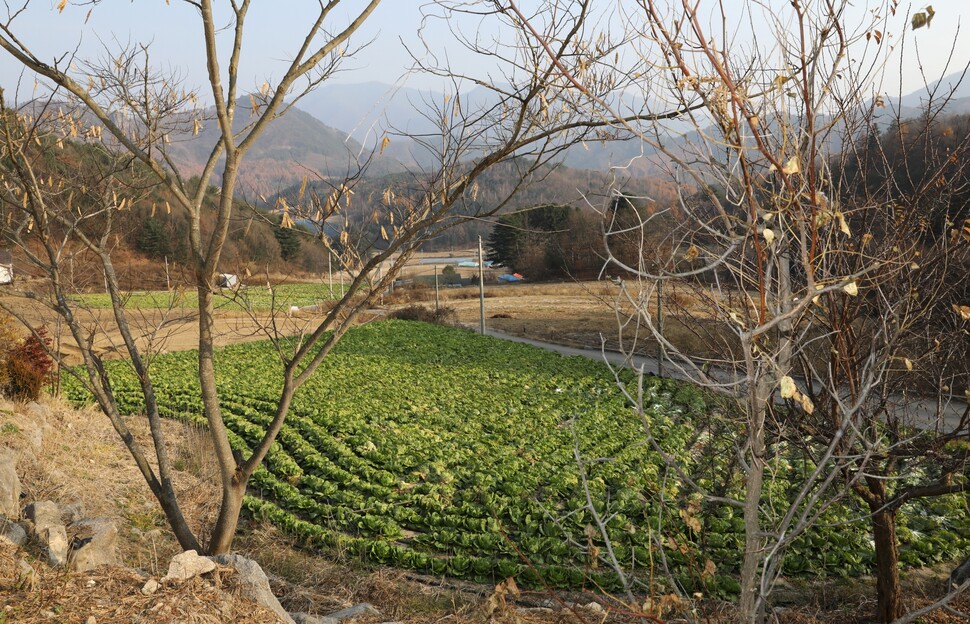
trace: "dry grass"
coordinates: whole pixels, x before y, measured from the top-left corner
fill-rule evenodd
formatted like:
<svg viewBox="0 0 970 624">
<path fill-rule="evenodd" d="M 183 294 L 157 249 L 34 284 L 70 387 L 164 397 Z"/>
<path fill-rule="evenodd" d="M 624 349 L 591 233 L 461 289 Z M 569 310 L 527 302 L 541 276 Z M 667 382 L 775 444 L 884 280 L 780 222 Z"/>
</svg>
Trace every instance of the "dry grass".
<svg viewBox="0 0 970 624">
<path fill-rule="evenodd" d="M 11 546 L 0 544 L 0 592 L 4 605 L 0 613 L 0 622 L 39 623 L 64 622 L 95 622 L 102 624 L 158 623 L 215 624 L 230 622 L 241 624 L 264 624 L 277 621 L 275 615 L 260 606 L 240 598 L 236 574 L 231 567 L 220 568 L 218 573 L 181 582 L 163 584 L 154 594 L 146 595 L 140 593 L 148 578 L 130 569 L 117 567 L 104 567 L 82 574 L 72 574 L 49 568 L 45 563 L 36 560 L 29 562 L 35 572 L 30 582 L 18 583 L 20 555 Z"/>
<path fill-rule="evenodd" d="M 259 560 L 266 570 L 276 576 L 271 580 L 274 591 L 288 611 L 327 614 L 365 601 L 378 606 L 381 612 L 380 621 L 435 622 L 464 622 L 483 621 L 478 612 L 487 588 L 470 584 L 457 584 L 447 587 L 440 584 L 416 581 L 412 574 L 387 568 L 365 569 L 332 553 L 326 556 L 298 547 L 271 525 L 250 524 L 237 541 L 236 549 Z"/>
<path fill-rule="evenodd" d="M 77 410 L 57 400 L 49 400 L 45 426 L 40 417 L 8 401 L 0 412 L 0 433 L 0 443 L 19 451 L 18 470 L 22 480 L 25 501 L 51 500 L 61 505 L 79 504 L 87 517 L 107 517 L 119 524 L 119 554 L 126 563 L 154 574 L 163 574 L 172 555 L 181 550 L 166 528 L 166 522 L 145 481 L 108 419 L 94 408 Z M 176 488 L 190 524 L 196 531 L 211 524 L 217 512 L 218 488 L 214 479 L 200 477 L 187 468 L 176 473 Z M 207 456 L 190 446 L 200 439 L 186 436 L 186 426 L 176 421 L 163 421 L 170 456 L 177 462 L 179 457 L 192 455 L 198 461 Z M 130 417 L 125 421 L 139 443 L 147 448 L 151 442 L 145 418 Z M 38 448 L 30 442 L 31 431 L 42 430 L 42 446 Z"/>
<path fill-rule="evenodd" d="M 504 333 L 578 347 L 620 349 L 650 355 L 656 354 L 657 346 L 650 330 L 638 315 L 633 303 L 641 304 L 652 313 L 655 309 L 656 293 L 649 285 L 641 292 L 622 293 L 617 285 L 609 281 L 590 281 L 534 284 L 488 285 L 486 306 L 487 326 Z M 705 294 L 681 285 L 665 287 L 663 298 L 664 336 L 674 344 L 697 357 L 717 357 L 737 350 L 736 344 L 720 323 L 712 318 L 712 307 Z M 463 288 L 442 290 L 442 303 L 455 309 L 460 323 L 477 327 L 479 316 L 478 289 Z"/>
</svg>

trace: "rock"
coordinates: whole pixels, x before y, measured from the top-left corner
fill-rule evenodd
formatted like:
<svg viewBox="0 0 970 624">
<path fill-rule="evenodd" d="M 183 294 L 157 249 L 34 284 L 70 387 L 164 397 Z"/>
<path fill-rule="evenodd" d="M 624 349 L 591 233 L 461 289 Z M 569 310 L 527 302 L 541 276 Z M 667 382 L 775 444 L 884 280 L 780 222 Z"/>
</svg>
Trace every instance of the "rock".
<svg viewBox="0 0 970 624">
<path fill-rule="evenodd" d="M 96 518 L 81 520 L 72 524 L 67 528 L 72 537 L 71 544 L 70 560 L 72 569 L 79 572 L 91 570 L 102 565 L 116 565 L 118 561 L 116 553 L 116 547 L 118 531 L 113 521 L 107 518 Z"/>
<path fill-rule="evenodd" d="M 27 536 L 25 529 L 19 524 L 0 517 L 0 540 L 5 540 L 17 548 L 26 542 Z"/>
<path fill-rule="evenodd" d="M 17 586 L 21 589 L 29 592 L 36 590 L 37 580 L 37 575 L 35 570 L 24 560 L 18 560 L 18 567 Z"/>
<path fill-rule="evenodd" d="M 24 432 L 31 449 L 35 453 L 40 453 L 43 447 L 43 440 L 44 432 L 42 428 L 38 427 L 30 427 Z"/>
<path fill-rule="evenodd" d="M 154 594 L 160 587 L 160 583 L 153 579 L 149 579 L 141 589 L 141 593 L 146 596 Z"/>
<path fill-rule="evenodd" d="M 283 608 L 271 590 L 267 576 L 256 562 L 239 555 L 230 555 L 225 554 L 211 557 L 211 561 L 235 568 L 240 578 L 241 595 L 276 613 L 281 620 L 288 624 L 294 624 L 294 620 Z"/>
<path fill-rule="evenodd" d="M 947 586 L 948 591 L 959 587 L 970 578 L 970 555 L 957 568 L 953 570 L 949 578 Z"/>
<path fill-rule="evenodd" d="M 584 606 L 586 609 L 591 611 L 595 613 L 602 613 L 604 610 L 603 606 L 597 602 L 591 602 Z"/>
<path fill-rule="evenodd" d="M 51 501 L 35 501 L 26 507 L 24 513 L 27 519 L 31 521 L 30 528 L 41 542 L 47 546 L 48 563 L 54 567 L 66 564 L 69 548 L 69 544 L 65 527 L 61 522 L 60 511 L 57 505 Z"/>
<path fill-rule="evenodd" d="M 30 444 L 30 448 L 34 453 L 38 453 L 42 450 L 44 438 L 51 428 L 47 421 L 47 418 L 50 412 L 49 408 L 32 401 L 26 406 L 23 431 L 24 436 Z"/>
<path fill-rule="evenodd" d="M 65 527 L 59 524 L 43 530 L 45 531 L 38 535 L 47 546 L 47 551 L 48 563 L 54 567 L 65 565 L 68 559 L 69 544 Z"/>
<path fill-rule="evenodd" d="M 328 615 L 327 617 L 338 622 L 349 620 L 366 615 L 380 616 L 380 612 L 371 603 L 361 603 Z"/>
<path fill-rule="evenodd" d="M 70 525 L 84 519 L 83 503 L 79 502 L 73 502 L 61 508 L 61 522 L 66 525 Z"/>
<path fill-rule="evenodd" d="M 44 424 L 46 424 L 46 419 L 50 412 L 49 408 L 34 401 L 30 401 L 26 406 L 26 410 L 27 414 Z"/>
<path fill-rule="evenodd" d="M 25 517 L 33 522 L 33 530 L 36 535 L 42 536 L 44 531 L 52 527 L 59 526 L 63 526 L 60 511 L 56 503 L 49 501 L 35 501 L 27 506 L 24 511 Z"/>
<path fill-rule="evenodd" d="M 186 580 L 211 571 L 216 567 L 212 560 L 206 557 L 202 557 L 194 550 L 188 550 L 173 557 L 170 563 L 168 572 L 166 576 L 162 578 L 162 582 L 177 580 Z"/>
<path fill-rule="evenodd" d="M 89 616 L 86 621 L 86 624 L 97 624 L 97 620 L 96 620 L 95 616 Z"/>
<path fill-rule="evenodd" d="M 0 447 L 0 514 L 14 520 L 19 519 L 20 515 L 20 507 L 21 485 L 16 469 L 17 455 L 11 450 L 6 447 Z"/>
<path fill-rule="evenodd" d="M 313 615 L 306 613 L 289 613 L 295 623 L 296 624 L 337 624 L 337 621 L 329 617 Z"/>
</svg>

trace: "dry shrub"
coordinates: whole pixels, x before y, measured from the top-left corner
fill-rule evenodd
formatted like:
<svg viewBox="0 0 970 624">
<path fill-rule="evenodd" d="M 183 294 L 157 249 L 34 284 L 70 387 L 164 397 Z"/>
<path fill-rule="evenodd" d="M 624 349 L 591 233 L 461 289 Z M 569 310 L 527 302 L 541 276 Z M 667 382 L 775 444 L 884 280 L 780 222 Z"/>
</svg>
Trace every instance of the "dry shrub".
<svg viewBox="0 0 970 624">
<path fill-rule="evenodd" d="M 29 335 L 8 354 L 7 365 L 8 384 L 10 396 L 20 400 L 35 400 L 39 398 L 43 385 L 49 378 L 54 366 L 54 362 L 49 353 L 49 349 L 51 341 L 44 327 L 40 327 Z"/>
<path fill-rule="evenodd" d="M 457 317 L 455 309 L 450 307 L 441 307 L 436 310 L 427 306 L 412 304 L 395 311 L 390 315 L 390 318 L 409 321 L 417 321 L 435 324 L 451 326 L 455 325 L 457 321 Z"/>
</svg>

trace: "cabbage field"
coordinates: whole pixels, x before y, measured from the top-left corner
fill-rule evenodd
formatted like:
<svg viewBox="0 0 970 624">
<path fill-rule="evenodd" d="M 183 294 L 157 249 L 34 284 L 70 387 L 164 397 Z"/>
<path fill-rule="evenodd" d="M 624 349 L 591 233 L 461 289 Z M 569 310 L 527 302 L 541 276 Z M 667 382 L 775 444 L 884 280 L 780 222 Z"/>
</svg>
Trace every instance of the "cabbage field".
<svg viewBox="0 0 970 624">
<path fill-rule="evenodd" d="M 707 507 L 681 489 L 646 442 L 638 417 L 617 389 L 611 372 L 604 365 L 450 328 L 400 321 L 383 321 L 352 329 L 296 397 L 290 416 L 263 469 L 255 474 L 245 506 L 250 514 L 267 519 L 308 546 L 380 564 L 489 582 L 514 575 L 528 585 L 616 587 L 616 578 L 596 555 L 604 553 L 605 543 L 594 529 L 576 456 L 583 458 L 591 501 L 606 522 L 615 554 L 629 573 L 645 576 L 658 569 L 661 543 L 666 563 L 685 584 L 731 593 L 743 543 L 741 519 L 728 507 Z M 648 416 L 666 451 L 689 463 L 699 481 L 731 491 L 742 478 L 732 470 L 730 447 L 712 424 L 729 416 L 690 385 L 665 380 L 647 379 Z M 250 343 L 224 348 L 216 354 L 223 409 L 234 445 L 243 452 L 262 435 L 280 386 L 281 366 L 269 343 Z M 855 575 L 869 571 L 873 558 L 865 518 L 850 503 L 834 509 L 791 549 L 785 564 L 788 573 Z M 970 545 L 966 516 L 952 514 L 955 498 L 915 504 L 902 518 L 902 560 L 913 564 L 951 558 Z M 198 421 L 201 413 L 194 351 L 156 356 L 151 367 L 165 416 Z M 123 361 L 109 362 L 113 386 L 127 414 L 141 410 L 137 381 Z M 800 463 L 776 457 L 773 488 L 780 493 L 787 487 L 784 475 L 796 472 Z M 76 402 L 89 398 L 76 386 L 68 391 Z"/>
</svg>

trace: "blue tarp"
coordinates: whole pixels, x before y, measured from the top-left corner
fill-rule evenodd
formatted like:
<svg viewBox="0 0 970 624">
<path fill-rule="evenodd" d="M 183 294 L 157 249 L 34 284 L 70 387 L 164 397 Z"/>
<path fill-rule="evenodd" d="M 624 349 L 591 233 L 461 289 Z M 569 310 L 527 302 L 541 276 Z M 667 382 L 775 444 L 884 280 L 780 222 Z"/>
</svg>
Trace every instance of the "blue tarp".
<svg viewBox="0 0 970 624">
<path fill-rule="evenodd" d="M 519 276 L 511 274 L 505 274 L 498 276 L 499 280 L 512 283 L 513 282 L 523 281 L 523 278 Z"/>
</svg>

